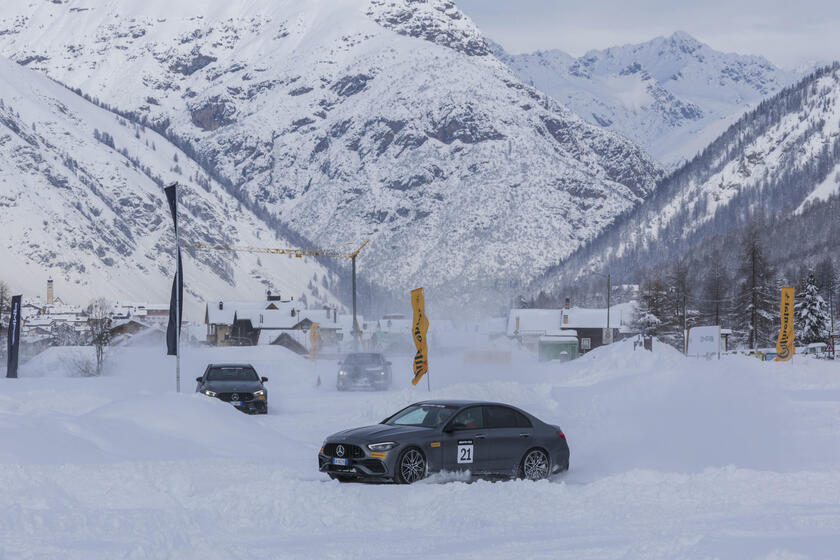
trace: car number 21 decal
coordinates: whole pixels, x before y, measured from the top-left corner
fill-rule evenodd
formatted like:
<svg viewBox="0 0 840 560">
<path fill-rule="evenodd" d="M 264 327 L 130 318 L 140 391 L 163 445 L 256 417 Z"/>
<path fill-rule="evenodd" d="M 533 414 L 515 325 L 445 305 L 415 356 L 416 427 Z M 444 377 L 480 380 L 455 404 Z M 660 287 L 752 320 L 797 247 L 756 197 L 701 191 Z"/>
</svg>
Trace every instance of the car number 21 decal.
<svg viewBox="0 0 840 560">
<path fill-rule="evenodd" d="M 474 446 L 472 440 L 459 440 L 457 448 L 457 463 L 462 464 L 466 463 L 470 464 L 474 462 Z"/>
</svg>

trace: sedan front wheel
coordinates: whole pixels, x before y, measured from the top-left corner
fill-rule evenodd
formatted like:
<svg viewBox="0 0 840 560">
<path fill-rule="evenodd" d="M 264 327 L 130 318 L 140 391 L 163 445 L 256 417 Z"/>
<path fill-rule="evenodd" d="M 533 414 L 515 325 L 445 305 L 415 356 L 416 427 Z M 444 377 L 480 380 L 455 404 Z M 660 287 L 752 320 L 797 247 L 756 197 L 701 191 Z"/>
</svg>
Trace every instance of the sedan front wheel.
<svg viewBox="0 0 840 560">
<path fill-rule="evenodd" d="M 425 478 L 426 474 L 426 463 L 425 458 L 420 450 L 416 448 L 409 448 L 402 452 L 397 464 L 397 482 L 404 484 L 411 484 Z"/>
</svg>

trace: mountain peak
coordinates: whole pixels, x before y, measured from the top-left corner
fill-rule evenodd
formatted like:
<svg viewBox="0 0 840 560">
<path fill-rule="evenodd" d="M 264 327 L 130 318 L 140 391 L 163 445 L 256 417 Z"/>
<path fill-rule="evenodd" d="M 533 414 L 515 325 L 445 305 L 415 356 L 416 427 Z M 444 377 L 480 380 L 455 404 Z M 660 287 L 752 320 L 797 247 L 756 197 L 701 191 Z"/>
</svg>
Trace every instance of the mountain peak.
<svg viewBox="0 0 840 560">
<path fill-rule="evenodd" d="M 667 38 L 672 42 L 676 43 L 696 45 L 703 45 L 697 39 L 687 32 L 679 30 L 673 33 Z"/>
<path fill-rule="evenodd" d="M 551 52 L 499 57 L 523 80 L 559 100 L 590 122 L 616 131 L 637 142 L 665 166 L 672 167 L 691 157 L 741 115 L 748 107 L 790 83 L 794 77 L 760 57 L 719 52 L 684 31 L 677 31 L 668 36 L 660 36 L 646 42 L 590 51 L 580 58 L 570 60 Z"/>
</svg>

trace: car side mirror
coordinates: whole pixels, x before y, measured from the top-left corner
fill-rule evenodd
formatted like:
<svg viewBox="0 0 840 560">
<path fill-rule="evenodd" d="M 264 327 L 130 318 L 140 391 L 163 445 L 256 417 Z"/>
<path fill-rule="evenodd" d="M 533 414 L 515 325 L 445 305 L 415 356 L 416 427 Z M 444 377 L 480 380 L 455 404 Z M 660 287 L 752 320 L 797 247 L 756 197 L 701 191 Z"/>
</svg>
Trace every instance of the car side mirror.
<svg viewBox="0 0 840 560">
<path fill-rule="evenodd" d="M 465 428 L 465 425 L 461 423 L 450 423 L 444 428 L 443 432 L 446 433 L 451 433 L 455 431 L 460 430 Z"/>
<path fill-rule="evenodd" d="M 266 377 L 261 377 L 261 382 L 266 383 L 264 382 L 268 382 L 268 378 Z"/>
<path fill-rule="evenodd" d="M 200 381 L 201 383 L 203 378 L 202 377 L 198 377 L 197 376 L 196 381 L 200 383 Z"/>
</svg>

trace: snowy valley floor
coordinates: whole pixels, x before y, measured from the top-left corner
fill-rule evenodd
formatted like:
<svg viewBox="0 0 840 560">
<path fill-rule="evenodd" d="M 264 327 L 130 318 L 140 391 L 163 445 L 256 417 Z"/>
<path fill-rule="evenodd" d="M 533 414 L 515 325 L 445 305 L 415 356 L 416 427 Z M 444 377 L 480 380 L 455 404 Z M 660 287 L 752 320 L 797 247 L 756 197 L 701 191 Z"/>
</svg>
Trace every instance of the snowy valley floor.
<svg viewBox="0 0 840 560">
<path fill-rule="evenodd" d="M 431 356 L 432 392 L 409 385 L 411 357 L 394 358 L 394 389 L 383 393 L 339 393 L 334 389 L 335 361 L 312 364 L 280 348 L 188 349 L 182 363 L 182 394 L 174 393 L 174 361 L 157 349 L 127 348 L 111 350 L 108 375 L 101 378 L 72 377 L 81 360 L 77 349 L 54 348 L 23 366 L 20 380 L 0 380 L 0 558 L 404 558 L 427 557 L 494 558 L 717 558 L 750 559 L 837 558 L 840 550 L 840 363 L 798 358 L 788 364 L 764 363 L 740 356 L 712 362 L 688 360 L 666 347 L 634 352 L 631 344 L 619 343 L 567 364 L 541 364 L 524 354 L 509 365 L 484 366 L 464 363 L 460 356 Z M 412 486 L 339 484 L 316 471 L 316 452 L 325 436 L 340 429 L 374 423 L 408 403 L 432 397 L 489 399 L 512 403 L 564 428 L 571 448 L 571 472 L 546 482 L 465 482 L 442 475 Z M 209 361 L 251 361 L 269 380 L 270 415 L 251 418 L 216 400 L 194 394 L 194 379 Z M 325 384 L 314 386 L 318 373 Z"/>
</svg>

